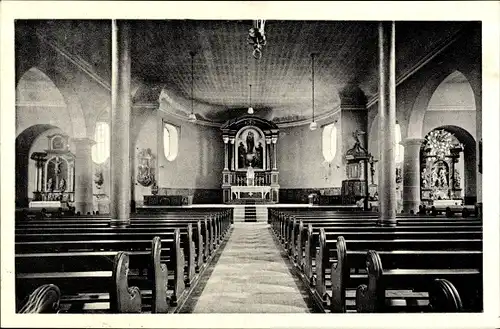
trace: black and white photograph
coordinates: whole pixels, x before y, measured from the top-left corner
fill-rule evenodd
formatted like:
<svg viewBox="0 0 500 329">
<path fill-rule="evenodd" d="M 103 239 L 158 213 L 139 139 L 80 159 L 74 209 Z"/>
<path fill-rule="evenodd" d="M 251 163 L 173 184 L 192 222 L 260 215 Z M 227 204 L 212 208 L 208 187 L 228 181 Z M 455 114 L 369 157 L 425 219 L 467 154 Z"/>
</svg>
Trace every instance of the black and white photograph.
<svg viewBox="0 0 500 329">
<path fill-rule="evenodd" d="M 205 2 L 50 2 L 8 1 L 2 4 L 2 178 L 2 314 L 10 316 L 1 326 L 61 327 L 318 328 L 356 327 L 493 328 L 500 325 L 499 216 L 499 2 L 378 2 L 313 2 Z"/>
</svg>

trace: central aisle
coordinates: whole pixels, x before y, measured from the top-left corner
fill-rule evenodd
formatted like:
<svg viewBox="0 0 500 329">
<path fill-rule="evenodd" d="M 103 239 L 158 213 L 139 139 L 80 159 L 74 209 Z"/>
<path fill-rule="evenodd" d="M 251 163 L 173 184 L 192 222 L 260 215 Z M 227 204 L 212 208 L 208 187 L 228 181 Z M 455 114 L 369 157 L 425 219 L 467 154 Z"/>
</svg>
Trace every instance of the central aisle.
<svg viewBox="0 0 500 329">
<path fill-rule="evenodd" d="M 262 222 L 252 223 L 240 223 L 236 222 L 230 237 L 202 293 L 197 302 L 193 313 L 308 313 L 309 309 L 274 241 L 268 225 Z"/>
</svg>

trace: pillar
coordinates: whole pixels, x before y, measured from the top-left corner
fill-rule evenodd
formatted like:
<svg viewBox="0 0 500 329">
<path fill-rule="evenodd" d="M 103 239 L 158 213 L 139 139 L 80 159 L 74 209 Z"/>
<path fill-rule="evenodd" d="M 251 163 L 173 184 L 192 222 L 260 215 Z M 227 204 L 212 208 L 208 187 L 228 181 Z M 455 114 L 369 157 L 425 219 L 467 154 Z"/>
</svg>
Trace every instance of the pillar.
<svg viewBox="0 0 500 329">
<path fill-rule="evenodd" d="M 131 181 L 130 160 L 130 128 L 131 94 L 130 90 L 131 78 L 130 35 L 130 28 L 126 22 L 118 20 L 112 20 L 112 106 L 110 122 L 111 129 L 110 180 L 111 180 L 110 203 L 111 226 L 126 226 L 130 224 Z"/>
<path fill-rule="evenodd" d="M 93 177 L 92 164 L 91 149 L 95 142 L 88 138 L 76 138 L 72 140 L 75 147 L 75 184 L 74 188 L 75 196 L 74 195 L 75 212 L 79 212 L 83 215 L 93 212 Z"/>
<path fill-rule="evenodd" d="M 231 171 L 235 171 L 235 161 L 237 158 L 235 147 L 235 139 L 234 137 L 230 137 L 230 142 L 231 146 L 230 151 L 231 149 Z"/>
<path fill-rule="evenodd" d="M 228 136 L 223 136 L 224 148 L 224 169 L 225 171 L 229 170 L 228 167 L 228 144 L 229 140 Z"/>
<path fill-rule="evenodd" d="M 421 203 L 420 186 L 420 152 L 421 146 L 425 139 L 415 138 L 410 138 L 403 141 L 405 149 L 403 168 L 403 211 L 408 214 L 412 209 L 416 215 L 418 208 Z"/>
<path fill-rule="evenodd" d="M 266 137 L 266 170 L 271 170 L 271 137 Z"/>
<path fill-rule="evenodd" d="M 276 146 L 277 141 L 277 137 L 272 137 L 272 148 L 273 152 L 272 159 L 272 169 L 273 171 L 277 170 L 277 144 Z"/>
<path fill-rule="evenodd" d="M 396 100 L 395 95 L 396 90 L 395 77 L 395 22 L 379 22 L 379 141 L 381 148 L 381 156 L 379 170 L 379 199 L 380 206 L 379 221 L 379 225 L 384 226 L 396 226 L 396 186 L 395 145 L 395 133 L 396 115 L 395 104 Z"/>
</svg>

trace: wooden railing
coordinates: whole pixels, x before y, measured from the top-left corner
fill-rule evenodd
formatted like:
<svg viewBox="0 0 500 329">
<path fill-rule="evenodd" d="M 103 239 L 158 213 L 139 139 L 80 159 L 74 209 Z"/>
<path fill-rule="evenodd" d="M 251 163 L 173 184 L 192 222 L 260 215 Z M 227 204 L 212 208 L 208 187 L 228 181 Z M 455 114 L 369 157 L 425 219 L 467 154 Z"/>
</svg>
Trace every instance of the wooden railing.
<svg viewBox="0 0 500 329">
<path fill-rule="evenodd" d="M 254 185 L 257 186 L 269 186 L 271 183 L 271 173 L 269 172 L 255 172 Z M 230 184 L 231 183 L 232 186 L 245 186 L 247 185 L 246 176 L 246 172 L 232 172 Z"/>
</svg>

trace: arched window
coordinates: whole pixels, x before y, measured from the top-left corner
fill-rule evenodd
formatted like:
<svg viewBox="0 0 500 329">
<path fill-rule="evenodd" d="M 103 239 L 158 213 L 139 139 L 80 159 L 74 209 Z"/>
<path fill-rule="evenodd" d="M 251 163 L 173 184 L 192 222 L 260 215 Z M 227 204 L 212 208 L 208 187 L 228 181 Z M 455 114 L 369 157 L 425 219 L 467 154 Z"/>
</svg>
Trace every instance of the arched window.
<svg viewBox="0 0 500 329">
<path fill-rule="evenodd" d="M 333 160 L 336 154 L 337 144 L 337 129 L 334 123 L 328 125 L 323 128 L 322 145 L 323 154 L 325 161 L 330 162 Z"/>
<path fill-rule="evenodd" d="M 110 135 L 109 126 L 107 122 L 97 122 L 95 129 L 94 139 L 96 143 L 92 147 L 92 158 L 95 163 L 100 164 L 104 162 L 108 159 L 110 152 Z"/>
<path fill-rule="evenodd" d="M 401 130 L 400 126 L 397 122 L 396 124 L 395 131 L 395 162 L 398 163 L 402 163 L 404 158 L 404 147 L 401 143 Z"/>
<path fill-rule="evenodd" d="M 164 154 L 167 160 L 171 161 L 175 160 L 178 154 L 178 132 L 176 127 L 167 123 L 164 123 L 163 130 L 163 144 Z"/>
</svg>

